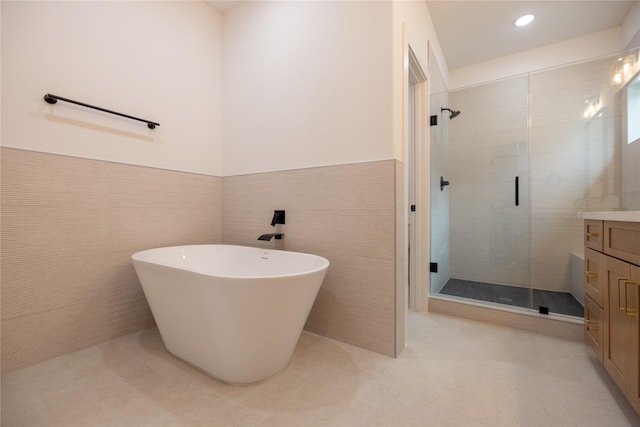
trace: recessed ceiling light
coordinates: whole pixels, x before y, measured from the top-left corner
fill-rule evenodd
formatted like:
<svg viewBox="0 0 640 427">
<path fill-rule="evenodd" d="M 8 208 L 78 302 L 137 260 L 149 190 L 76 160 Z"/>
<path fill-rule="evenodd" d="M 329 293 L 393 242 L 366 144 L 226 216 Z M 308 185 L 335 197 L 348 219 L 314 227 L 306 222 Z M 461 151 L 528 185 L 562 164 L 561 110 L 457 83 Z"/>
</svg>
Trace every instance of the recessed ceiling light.
<svg viewBox="0 0 640 427">
<path fill-rule="evenodd" d="M 515 21 L 515 25 L 519 27 L 525 26 L 529 24 L 533 21 L 535 17 L 531 14 L 527 14 L 522 16 Z"/>
</svg>

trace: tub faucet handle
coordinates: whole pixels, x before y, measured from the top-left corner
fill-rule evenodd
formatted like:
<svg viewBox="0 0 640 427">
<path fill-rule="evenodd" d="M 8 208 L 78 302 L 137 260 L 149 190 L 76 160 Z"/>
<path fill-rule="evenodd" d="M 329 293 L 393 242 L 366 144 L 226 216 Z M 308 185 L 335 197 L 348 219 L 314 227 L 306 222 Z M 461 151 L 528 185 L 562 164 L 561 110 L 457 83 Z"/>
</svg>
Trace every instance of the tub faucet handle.
<svg viewBox="0 0 640 427">
<path fill-rule="evenodd" d="M 274 210 L 274 215 L 272 219 L 271 226 L 275 226 L 277 224 L 285 224 L 285 211 L 283 210 Z"/>
</svg>

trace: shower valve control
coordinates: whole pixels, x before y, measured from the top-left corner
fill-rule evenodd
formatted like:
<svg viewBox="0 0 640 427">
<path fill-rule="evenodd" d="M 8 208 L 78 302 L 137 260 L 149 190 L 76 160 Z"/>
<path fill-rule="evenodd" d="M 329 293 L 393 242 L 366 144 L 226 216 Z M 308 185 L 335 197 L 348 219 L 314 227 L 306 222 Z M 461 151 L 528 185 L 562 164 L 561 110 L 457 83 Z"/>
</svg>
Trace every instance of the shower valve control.
<svg viewBox="0 0 640 427">
<path fill-rule="evenodd" d="M 444 180 L 444 179 L 441 175 L 440 180 L 440 187 L 441 191 L 443 191 L 445 186 L 448 186 L 450 184 L 449 181 Z"/>
</svg>

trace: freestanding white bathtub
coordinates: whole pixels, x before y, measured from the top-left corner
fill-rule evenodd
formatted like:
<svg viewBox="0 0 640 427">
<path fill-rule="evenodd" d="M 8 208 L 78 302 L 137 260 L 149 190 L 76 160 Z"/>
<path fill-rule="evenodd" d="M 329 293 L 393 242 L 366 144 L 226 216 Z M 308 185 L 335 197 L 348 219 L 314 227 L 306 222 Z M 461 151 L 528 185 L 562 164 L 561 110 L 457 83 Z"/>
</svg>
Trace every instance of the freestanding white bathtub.
<svg viewBox="0 0 640 427">
<path fill-rule="evenodd" d="M 246 384 L 267 380 L 282 371 L 288 364 L 329 265 L 329 261 L 322 257 L 308 254 L 230 245 L 193 245 L 150 249 L 132 255 L 132 261 L 164 343 L 170 353 L 222 381 L 233 384 Z"/>
</svg>

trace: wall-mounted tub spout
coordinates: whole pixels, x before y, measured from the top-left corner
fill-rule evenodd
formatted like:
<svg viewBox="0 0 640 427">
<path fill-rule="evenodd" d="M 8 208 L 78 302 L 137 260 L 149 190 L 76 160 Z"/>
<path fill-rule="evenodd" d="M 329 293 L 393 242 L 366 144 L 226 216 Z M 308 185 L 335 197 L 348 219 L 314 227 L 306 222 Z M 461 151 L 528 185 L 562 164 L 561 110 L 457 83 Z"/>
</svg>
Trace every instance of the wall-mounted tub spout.
<svg viewBox="0 0 640 427">
<path fill-rule="evenodd" d="M 257 240 L 269 241 L 273 238 L 275 238 L 277 240 L 279 240 L 283 238 L 284 234 L 282 233 L 267 233 L 269 234 L 264 234 L 260 236 L 259 236 Z"/>
</svg>

